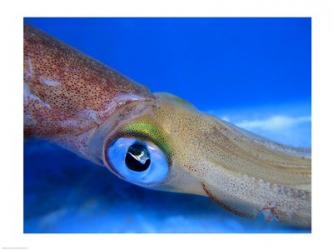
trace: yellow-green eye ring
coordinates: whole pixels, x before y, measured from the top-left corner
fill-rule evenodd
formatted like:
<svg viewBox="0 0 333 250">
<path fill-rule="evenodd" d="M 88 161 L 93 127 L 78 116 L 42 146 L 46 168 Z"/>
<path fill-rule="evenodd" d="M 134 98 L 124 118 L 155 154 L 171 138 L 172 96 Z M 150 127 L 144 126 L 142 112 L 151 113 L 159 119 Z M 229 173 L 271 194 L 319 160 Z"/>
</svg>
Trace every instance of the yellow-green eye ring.
<svg viewBox="0 0 333 250">
<path fill-rule="evenodd" d="M 170 163 L 170 148 L 167 143 L 165 136 L 161 133 L 159 129 L 152 124 L 141 121 L 126 125 L 110 143 L 105 147 L 105 156 L 111 170 L 121 178 L 134 184 L 142 186 L 151 186 L 162 183 L 168 176 Z"/>
</svg>

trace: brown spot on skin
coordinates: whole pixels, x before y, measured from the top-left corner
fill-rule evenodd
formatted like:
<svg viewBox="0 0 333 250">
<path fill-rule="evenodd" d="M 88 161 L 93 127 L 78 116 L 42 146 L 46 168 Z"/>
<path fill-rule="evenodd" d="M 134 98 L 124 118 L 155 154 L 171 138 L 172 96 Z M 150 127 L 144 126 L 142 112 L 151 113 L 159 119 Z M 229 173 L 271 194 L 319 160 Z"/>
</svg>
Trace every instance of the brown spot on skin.
<svg viewBox="0 0 333 250">
<path fill-rule="evenodd" d="M 197 169 L 194 167 L 190 165 L 185 165 L 185 168 L 189 169 L 191 172 L 197 172 Z"/>
<path fill-rule="evenodd" d="M 214 196 L 208 189 L 204 183 L 201 183 L 204 191 L 208 196 L 210 198 L 215 202 L 217 203 L 225 209 L 230 212 L 236 215 L 243 217 L 249 218 L 253 218 L 253 217 L 245 213 L 243 213 L 234 209 L 227 205 L 222 201 Z"/>
<path fill-rule="evenodd" d="M 279 221 L 279 212 L 276 206 L 274 206 L 270 203 L 268 203 L 268 205 L 262 208 L 260 212 L 258 213 L 262 213 L 267 221 L 273 221 L 274 219 L 278 221 Z"/>
<path fill-rule="evenodd" d="M 254 217 L 261 211 L 270 216 L 279 217 L 280 221 L 299 226 L 311 227 L 311 159 L 299 157 L 304 154 L 296 150 L 254 137 L 249 133 L 229 124 L 196 111 L 173 97 L 157 94 L 156 98 L 145 88 L 122 76 L 111 69 L 87 57 L 46 35 L 29 27 L 25 27 L 24 48 L 24 118 L 26 135 L 44 137 L 98 164 L 108 165 L 104 154 L 107 142 L 116 136 L 124 124 L 145 116 L 165 131 L 174 153 L 170 157 L 175 164 L 169 163 L 176 170 L 166 181 L 165 186 L 168 191 L 183 191 L 198 194 L 206 194 L 213 200 L 229 211 L 237 215 L 247 217 Z M 266 206 L 269 201 L 274 201 L 273 205 Z"/>
<path fill-rule="evenodd" d="M 58 138 L 75 137 L 101 126 L 109 118 L 122 106 L 126 106 L 134 102 L 144 102 L 154 100 L 154 96 L 144 87 L 126 78 L 113 70 L 43 33 L 25 24 L 24 31 L 24 124 L 25 135 L 43 137 L 57 141 Z M 83 140 L 71 146 L 83 148 L 86 141 Z M 72 139 L 71 145 L 76 140 Z"/>
</svg>

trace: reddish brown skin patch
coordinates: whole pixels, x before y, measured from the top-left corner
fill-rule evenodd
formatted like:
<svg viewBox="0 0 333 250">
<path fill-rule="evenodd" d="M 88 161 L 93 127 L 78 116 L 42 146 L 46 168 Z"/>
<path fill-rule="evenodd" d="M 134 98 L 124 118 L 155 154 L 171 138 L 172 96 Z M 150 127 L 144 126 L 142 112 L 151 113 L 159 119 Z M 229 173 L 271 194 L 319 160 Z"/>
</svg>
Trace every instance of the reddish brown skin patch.
<svg viewBox="0 0 333 250">
<path fill-rule="evenodd" d="M 265 219 L 268 221 L 273 221 L 273 219 L 277 219 L 275 220 L 279 221 L 279 210 L 275 207 L 277 206 L 274 206 L 270 203 L 268 203 L 265 207 L 264 206 L 260 212 L 262 212 L 260 213 L 266 212 L 266 211 L 270 213 L 268 217 L 265 216 Z"/>
<path fill-rule="evenodd" d="M 68 135 L 77 136 L 101 125 L 120 107 L 135 101 L 133 97 L 145 100 L 154 100 L 153 95 L 144 87 L 126 78 L 104 65 L 84 55 L 47 35 L 29 26 L 24 26 L 24 33 L 24 126 L 25 136 L 36 136 L 50 139 L 64 138 Z M 83 142 L 77 141 L 78 144 L 82 144 Z M 75 147 L 81 147 L 81 145 L 75 145 Z"/>
<path fill-rule="evenodd" d="M 204 190 L 208 197 L 212 199 L 213 201 L 217 203 L 225 209 L 230 212 L 234 214 L 242 217 L 253 218 L 247 214 L 240 212 L 232 208 L 227 205 L 222 201 L 214 196 L 208 189 L 204 183 L 200 183 L 202 184 L 203 191 Z"/>
</svg>

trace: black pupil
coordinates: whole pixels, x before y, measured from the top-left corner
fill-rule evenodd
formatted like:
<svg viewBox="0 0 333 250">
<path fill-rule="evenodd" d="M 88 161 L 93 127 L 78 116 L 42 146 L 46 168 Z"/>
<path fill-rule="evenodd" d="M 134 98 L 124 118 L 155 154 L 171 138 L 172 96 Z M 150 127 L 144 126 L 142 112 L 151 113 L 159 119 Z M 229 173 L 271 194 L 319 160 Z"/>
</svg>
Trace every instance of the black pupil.
<svg viewBox="0 0 333 250">
<path fill-rule="evenodd" d="M 145 171 L 149 166 L 151 161 L 149 152 L 145 145 L 144 145 L 140 143 L 136 142 L 129 147 L 126 155 L 125 162 L 128 168 L 134 171 L 139 171 L 137 172 Z"/>
</svg>

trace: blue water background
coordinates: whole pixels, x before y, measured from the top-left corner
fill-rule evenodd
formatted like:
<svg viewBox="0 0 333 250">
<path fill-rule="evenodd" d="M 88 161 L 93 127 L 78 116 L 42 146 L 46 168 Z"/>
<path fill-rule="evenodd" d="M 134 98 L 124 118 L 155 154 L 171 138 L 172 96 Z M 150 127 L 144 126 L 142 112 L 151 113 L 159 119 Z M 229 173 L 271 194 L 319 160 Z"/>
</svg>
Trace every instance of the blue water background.
<svg viewBox="0 0 333 250">
<path fill-rule="evenodd" d="M 127 18 L 90 19 L 38 18 L 25 18 L 25 23 L 29 23 L 143 84 L 153 91 L 166 91 L 184 98 L 202 110 L 276 141 L 296 146 L 311 147 L 311 18 L 166 18 L 143 18 L 139 19 Z M 40 140 L 26 140 L 24 146 L 24 233 L 39 232 L 237 232 L 311 232 L 307 229 L 299 229 L 281 225 L 275 222 L 267 223 L 261 218 L 254 220 L 237 217 L 224 210 L 213 202 L 204 197 L 147 190 L 119 180 L 105 169 L 94 165 L 56 146 Z"/>
</svg>

